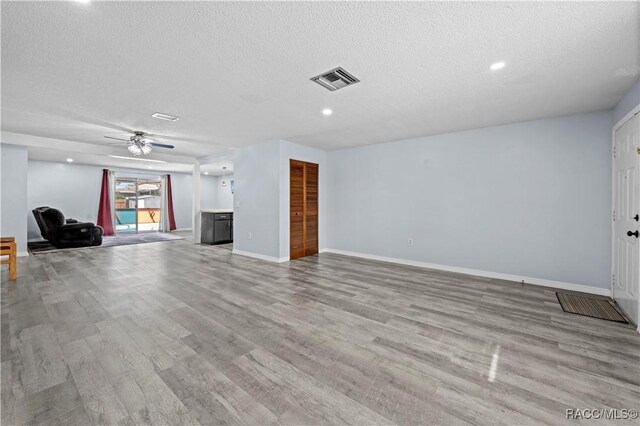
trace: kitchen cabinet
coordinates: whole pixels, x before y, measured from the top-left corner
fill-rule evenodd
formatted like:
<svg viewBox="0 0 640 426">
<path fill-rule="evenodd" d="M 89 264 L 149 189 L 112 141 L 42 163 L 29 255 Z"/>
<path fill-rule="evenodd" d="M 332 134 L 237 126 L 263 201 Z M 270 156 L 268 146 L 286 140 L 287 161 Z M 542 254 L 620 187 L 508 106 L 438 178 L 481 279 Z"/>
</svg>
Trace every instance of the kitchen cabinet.
<svg viewBox="0 0 640 426">
<path fill-rule="evenodd" d="M 233 243 L 233 212 L 215 212 L 203 211 L 201 214 L 201 243 L 213 245 L 218 244 Z"/>
</svg>

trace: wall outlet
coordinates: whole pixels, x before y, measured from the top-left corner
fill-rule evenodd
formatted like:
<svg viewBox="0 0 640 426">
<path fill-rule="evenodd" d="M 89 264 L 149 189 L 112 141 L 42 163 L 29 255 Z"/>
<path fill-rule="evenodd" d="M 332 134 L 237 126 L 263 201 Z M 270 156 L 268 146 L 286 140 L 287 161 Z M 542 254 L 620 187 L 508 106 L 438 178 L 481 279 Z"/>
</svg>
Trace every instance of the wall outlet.
<svg viewBox="0 0 640 426">
<path fill-rule="evenodd" d="M 409 246 L 413 246 L 414 244 L 414 240 L 411 238 L 408 239 L 408 244 Z"/>
<path fill-rule="evenodd" d="M 248 239 L 251 240 L 252 238 L 252 232 L 248 232 Z"/>
</svg>

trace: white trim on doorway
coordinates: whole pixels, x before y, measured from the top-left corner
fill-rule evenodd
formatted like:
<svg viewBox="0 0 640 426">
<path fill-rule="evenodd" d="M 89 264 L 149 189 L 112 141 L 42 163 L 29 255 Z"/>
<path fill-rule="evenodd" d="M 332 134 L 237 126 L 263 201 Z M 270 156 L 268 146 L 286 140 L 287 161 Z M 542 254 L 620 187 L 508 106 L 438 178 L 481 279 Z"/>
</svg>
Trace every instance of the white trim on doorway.
<svg viewBox="0 0 640 426">
<path fill-rule="evenodd" d="M 611 136 L 611 164 L 612 168 L 611 177 L 611 228 L 611 263 L 610 286 L 612 297 L 613 295 L 613 285 L 614 287 L 613 277 L 615 264 L 614 254 L 615 256 L 614 249 L 615 238 L 614 231 L 613 212 L 615 205 L 615 172 L 613 152 L 613 148 L 615 144 L 615 132 L 630 119 L 636 114 L 640 113 L 640 104 L 635 107 L 627 114 L 616 123 L 613 125 Z"/>
<path fill-rule="evenodd" d="M 613 151 L 615 144 L 615 133 L 620 128 L 629 120 L 634 116 L 640 113 L 640 103 L 633 108 L 612 127 L 611 138 L 611 149 L 610 153 L 611 159 L 611 208 L 610 212 L 611 230 L 611 243 L 610 247 L 611 253 L 610 293 L 612 298 L 614 297 L 614 286 L 615 258 L 615 224 L 613 218 L 615 203 L 615 159 L 613 155 Z M 640 318 L 635 318 L 631 320 L 638 321 L 638 332 L 640 332 Z M 638 310 L 640 313 L 640 297 L 638 303 Z"/>
</svg>

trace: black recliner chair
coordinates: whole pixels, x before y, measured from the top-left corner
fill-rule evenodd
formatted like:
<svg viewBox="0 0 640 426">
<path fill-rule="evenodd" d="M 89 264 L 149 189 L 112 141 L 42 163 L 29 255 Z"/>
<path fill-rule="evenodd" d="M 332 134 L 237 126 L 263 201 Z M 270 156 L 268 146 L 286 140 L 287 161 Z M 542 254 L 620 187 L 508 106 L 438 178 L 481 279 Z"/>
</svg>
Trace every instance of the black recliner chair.
<svg viewBox="0 0 640 426">
<path fill-rule="evenodd" d="M 32 211 L 41 232 L 42 237 L 49 241 L 55 246 L 60 248 L 75 247 L 98 246 L 102 244 L 103 228 L 89 222 L 82 223 L 72 219 L 65 220 L 64 215 L 57 209 L 44 206 L 36 208 Z"/>
</svg>

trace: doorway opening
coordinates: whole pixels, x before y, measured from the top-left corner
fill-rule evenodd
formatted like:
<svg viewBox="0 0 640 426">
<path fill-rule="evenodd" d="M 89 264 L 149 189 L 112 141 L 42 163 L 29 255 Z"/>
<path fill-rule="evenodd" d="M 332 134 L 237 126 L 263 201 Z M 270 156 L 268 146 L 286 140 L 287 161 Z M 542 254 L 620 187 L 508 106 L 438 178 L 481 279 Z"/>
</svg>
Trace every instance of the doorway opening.
<svg viewBox="0 0 640 426">
<path fill-rule="evenodd" d="M 117 234 L 135 233 L 144 232 L 156 232 L 160 230 L 161 208 L 161 180 L 158 178 L 117 178 L 115 185 L 115 210 L 114 210 L 116 229 Z"/>
</svg>

